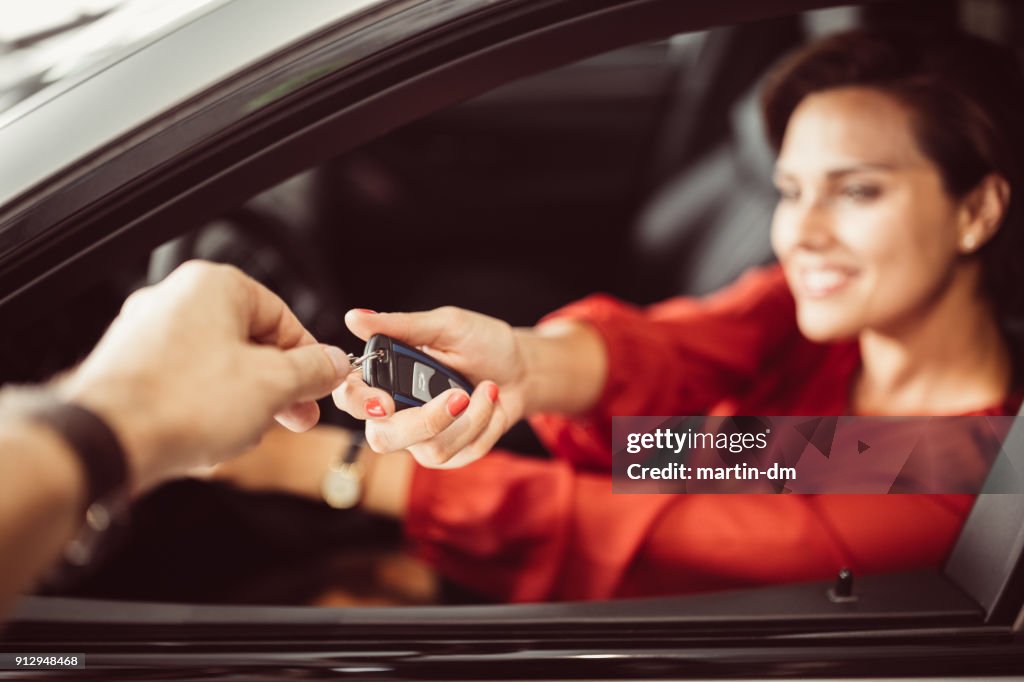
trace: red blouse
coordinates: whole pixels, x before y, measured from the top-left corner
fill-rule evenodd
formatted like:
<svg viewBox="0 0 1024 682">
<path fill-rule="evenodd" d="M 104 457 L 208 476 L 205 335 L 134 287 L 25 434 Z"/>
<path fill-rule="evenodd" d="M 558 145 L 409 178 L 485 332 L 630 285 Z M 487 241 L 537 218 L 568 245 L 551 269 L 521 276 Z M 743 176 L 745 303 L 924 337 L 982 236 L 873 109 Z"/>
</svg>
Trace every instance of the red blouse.
<svg viewBox="0 0 1024 682">
<path fill-rule="evenodd" d="M 848 393 L 859 358 L 856 343 L 814 344 L 798 333 L 793 300 L 778 266 L 751 271 L 730 287 L 706 299 L 679 298 L 641 309 L 603 295 L 590 296 L 555 313 L 589 322 L 603 336 L 609 355 L 609 375 L 598 405 L 585 417 L 534 416 L 531 425 L 556 457 L 553 461 L 529 459 L 498 451 L 467 467 L 453 470 L 415 470 L 405 530 L 421 554 L 457 583 L 503 601 L 577 600 L 674 594 L 828 578 L 845 565 L 857 573 L 909 570 L 939 565 L 944 560 L 974 500 L 968 495 L 616 495 L 611 493 L 611 416 L 616 415 L 841 415 L 849 412 Z M 1017 405 L 1008 402 L 974 414 L 1015 414 Z"/>
</svg>

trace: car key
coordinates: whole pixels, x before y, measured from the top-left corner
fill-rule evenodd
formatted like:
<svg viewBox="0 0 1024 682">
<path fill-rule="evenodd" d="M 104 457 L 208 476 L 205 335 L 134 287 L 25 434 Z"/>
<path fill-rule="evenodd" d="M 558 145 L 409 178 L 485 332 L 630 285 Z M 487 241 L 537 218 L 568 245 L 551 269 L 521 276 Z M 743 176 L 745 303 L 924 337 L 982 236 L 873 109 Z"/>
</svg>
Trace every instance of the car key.
<svg viewBox="0 0 1024 682">
<path fill-rule="evenodd" d="M 473 390 L 472 384 L 458 372 L 420 351 L 385 335 L 377 334 L 368 339 L 363 356 L 351 359 L 354 370 L 361 368 L 364 380 L 369 386 L 382 389 L 391 395 L 398 410 L 422 405 L 450 388 L 460 388 L 471 394 Z"/>
</svg>

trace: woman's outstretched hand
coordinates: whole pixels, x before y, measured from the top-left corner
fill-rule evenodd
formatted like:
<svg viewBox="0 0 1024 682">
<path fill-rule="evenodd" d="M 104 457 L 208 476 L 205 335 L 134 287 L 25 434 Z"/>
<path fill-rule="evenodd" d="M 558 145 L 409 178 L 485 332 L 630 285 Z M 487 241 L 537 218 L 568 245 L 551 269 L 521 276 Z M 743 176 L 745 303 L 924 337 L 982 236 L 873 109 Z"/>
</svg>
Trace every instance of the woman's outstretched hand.
<svg viewBox="0 0 1024 682">
<path fill-rule="evenodd" d="M 475 387 L 471 396 L 461 389 L 449 389 L 424 405 L 396 412 L 393 399 L 384 391 L 367 386 L 358 373 L 354 373 L 334 391 L 334 401 L 339 408 L 358 418 L 367 420 L 366 440 L 378 453 L 408 449 L 421 465 L 435 468 L 463 466 L 485 455 L 511 426 L 524 416 L 528 372 L 521 341 L 528 332 L 516 330 L 501 320 L 453 307 L 443 307 L 431 311 L 410 313 L 377 313 L 360 309 L 349 311 L 345 319 L 349 328 L 364 341 L 378 332 L 419 348 L 439 361 L 463 374 Z"/>
</svg>

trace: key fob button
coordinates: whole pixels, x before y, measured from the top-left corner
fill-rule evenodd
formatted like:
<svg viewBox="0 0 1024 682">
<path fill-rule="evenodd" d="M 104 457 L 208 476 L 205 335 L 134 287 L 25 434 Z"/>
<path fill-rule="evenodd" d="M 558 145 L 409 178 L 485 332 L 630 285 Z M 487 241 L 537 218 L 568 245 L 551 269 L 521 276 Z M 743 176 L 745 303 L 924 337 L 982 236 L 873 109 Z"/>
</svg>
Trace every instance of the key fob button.
<svg viewBox="0 0 1024 682">
<path fill-rule="evenodd" d="M 452 387 L 458 387 L 457 384 L 453 384 L 449 378 L 441 372 L 436 372 L 430 379 L 429 384 L 430 396 L 435 397 Z"/>
<path fill-rule="evenodd" d="M 434 369 L 418 362 L 413 362 L 413 369 L 412 396 L 425 402 L 430 401 L 433 396 L 430 391 L 431 379 L 436 373 Z"/>
</svg>

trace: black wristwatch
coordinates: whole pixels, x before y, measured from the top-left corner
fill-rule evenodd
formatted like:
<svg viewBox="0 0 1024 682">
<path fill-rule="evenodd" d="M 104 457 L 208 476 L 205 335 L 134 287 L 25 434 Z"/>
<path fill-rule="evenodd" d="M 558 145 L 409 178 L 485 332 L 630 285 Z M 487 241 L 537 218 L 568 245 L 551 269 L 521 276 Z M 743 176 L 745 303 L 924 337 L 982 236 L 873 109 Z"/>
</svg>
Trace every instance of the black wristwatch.
<svg viewBox="0 0 1024 682">
<path fill-rule="evenodd" d="M 67 443 L 80 464 L 86 481 L 86 496 L 83 510 L 84 520 L 81 530 L 64 551 L 64 559 L 73 566 L 84 566 L 94 558 L 101 539 L 111 526 L 115 518 L 122 516 L 129 504 L 129 482 L 127 457 L 123 447 L 111 427 L 98 415 L 85 407 L 53 398 L 33 401 L 26 411 L 27 417 L 52 429 Z"/>
</svg>

